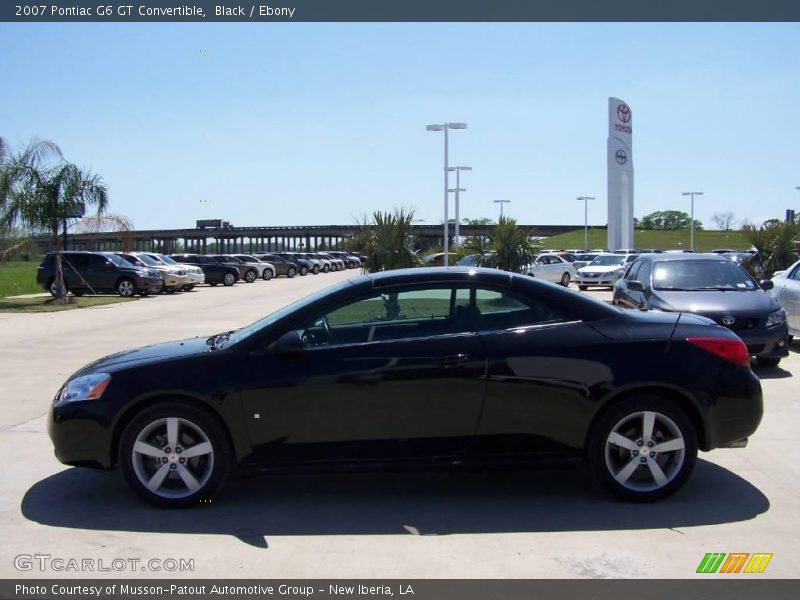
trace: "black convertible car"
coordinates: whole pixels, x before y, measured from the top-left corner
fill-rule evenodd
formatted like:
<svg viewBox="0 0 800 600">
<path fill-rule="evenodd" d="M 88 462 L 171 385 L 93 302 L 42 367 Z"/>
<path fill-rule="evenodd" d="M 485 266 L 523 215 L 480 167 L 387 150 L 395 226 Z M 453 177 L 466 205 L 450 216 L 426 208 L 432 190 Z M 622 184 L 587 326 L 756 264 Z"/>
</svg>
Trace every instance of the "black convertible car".
<svg viewBox="0 0 800 600">
<path fill-rule="evenodd" d="M 658 500 L 676 491 L 690 477 L 698 450 L 743 445 L 762 419 L 762 396 L 758 378 L 750 370 L 747 348 L 733 332 L 697 315 L 627 312 L 549 283 L 496 270 L 421 268 L 358 277 L 303 299 L 237 331 L 145 347 L 102 358 L 74 374 L 57 393 L 48 421 L 57 459 L 69 465 L 111 468 L 118 465 L 132 488 L 148 501 L 165 506 L 191 506 L 217 493 L 235 466 L 277 467 L 509 461 L 548 455 L 585 456 L 599 481 L 622 498 L 635 501 Z"/>
</svg>

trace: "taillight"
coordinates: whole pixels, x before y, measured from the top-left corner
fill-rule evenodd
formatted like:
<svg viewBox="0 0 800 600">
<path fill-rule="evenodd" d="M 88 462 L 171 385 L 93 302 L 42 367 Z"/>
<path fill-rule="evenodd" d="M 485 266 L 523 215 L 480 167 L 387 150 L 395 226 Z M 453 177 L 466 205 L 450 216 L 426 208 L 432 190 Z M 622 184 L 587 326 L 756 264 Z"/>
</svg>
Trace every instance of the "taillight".
<svg viewBox="0 0 800 600">
<path fill-rule="evenodd" d="M 750 366 L 750 359 L 748 351 L 744 343 L 740 340 L 734 340 L 725 338 L 699 337 L 687 338 L 687 342 L 694 345 L 723 359 L 738 365 L 748 367 Z"/>
<path fill-rule="evenodd" d="M 37 266 L 37 273 L 40 273 L 44 271 L 44 267 L 42 266 Z"/>
</svg>

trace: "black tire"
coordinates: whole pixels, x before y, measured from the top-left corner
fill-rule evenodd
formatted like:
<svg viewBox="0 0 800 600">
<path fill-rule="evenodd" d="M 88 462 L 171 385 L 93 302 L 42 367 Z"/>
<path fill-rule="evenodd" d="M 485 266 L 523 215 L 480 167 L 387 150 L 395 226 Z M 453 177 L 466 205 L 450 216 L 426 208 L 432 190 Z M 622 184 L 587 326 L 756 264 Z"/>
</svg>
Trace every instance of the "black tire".
<svg viewBox="0 0 800 600">
<path fill-rule="evenodd" d="M 588 463 L 595 477 L 601 485 L 622 499 L 633 502 L 650 502 L 662 499 L 676 492 L 687 481 L 693 470 L 697 456 L 697 432 L 683 410 L 670 400 L 653 394 L 644 394 L 621 399 L 603 412 L 594 423 L 587 438 L 586 451 Z M 647 420 L 646 414 L 653 415 L 650 440 L 645 432 Z M 680 448 L 667 447 L 661 452 L 658 447 L 667 443 L 682 444 Z M 622 482 L 617 480 L 622 477 L 626 479 Z M 610 441 L 613 433 L 615 442 Z"/>
<path fill-rule="evenodd" d="M 188 292 L 193 290 L 195 286 L 194 284 L 188 284 L 184 286 L 183 287 L 183 291 Z"/>
<path fill-rule="evenodd" d="M 122 278 L 115 284 L 115 292 L 121 297 L 132 297 L 136 295 L 139 291 L 136 284 L 134 280 L 129 278 Z"/>
<path fill-rule="evenodd" d="M 165 288 L 164 292 L 165 291 L 168 294 L 174 294 L 177 290 L 174 288 Z"/>
<path fill-rule="evenodd" d="M 304 266 L 303 265 L 300 269 L 300 275 L 302 276 L 306 276 L 308 273 L 308 267 Z"/>
<path fill-rule="evenodd" d="M 293 267 L 289 267 L 287 270 L 286 274 L 287 278 L 294 278 L 297 273 L 296 269 Z"/>
<path fill-rule="evenodd" d="M 579 290 L 582 291 L 586 291 L 588 287 L 589 286 L 583 285 L 578 285 Z"/>
<path fill-rule="evenodd" d="M 568 287 L 570 282 L 570 276 L 568 272 L 564 272 L 562 276 L 560 283 L 563 287 Z"/>
<path fill-rule="evenodd" d="M 268 281 L 272 279 L 273 275 L 271 270 L 269 269 L 265 269 L 263 273 L 262 278 L 263 280 Z"/>
<path fill-rule="evenodd" d="M 171 508 L 196 506 L 218 493 L 235 467 L 234 456 L 227 433 L 219 421 L 202 408 L 178 401 L 157 404 L 144 409 L 132 419 L 123 432 L 120 441 L 118 458 L 121 470 L 127 483 L 141 498 L 154 505 Z M 138 441 L 150 447 L 148 451 L 156 451 L 158 455 L 133 451 Z M 175 423 L 175 448 L 169 447 L 170 422 Z M 193 492 L 184 478 L 187 472 L 198 486 Z M 191 452 L 195 446 L 199 450 L 211 449 L 188 458 L 181 456 Z M 159 484 L 154 491 L 147 488 L 148 480 L 153 485 Z M 160 481 L 153 481 L 160 476 Z"/>
<path fill-rule="evenodd" d="M 213 281 L 209 282 L 209 284 L 211 287 L 215 287 L 217 286 L 219 282 Z"/>
<path fill-rule="evenodd" d="M 145 291 L 140 291 L 139 293 L 140 297 L 145 297 L 149 295 L 149 292 Z"/>
<path fill-rule="evenodd" d="M 57 297 L 57 292 L 55 284 L 55 278 L 51 278 L 47 284 L 47 288 L 49 292 L 53 297 Z M 65 293 L 69 293 L 69 289 L 67 285 L 64 281 Z"/>
<path fill-rule="evenodd" d="M 320 270 L 320 268 L 318 265 L 314 265 L 312 272 L 315 275 L 319 274 Z"/>
<path fill-rule="evenodd" d="M 223 281 L 222 282 L 224 286 L 229 287 L 234 285 L 238 277 L 231 272 L 227 272 L 223 277 Z"/>
<path fill-rule="evenodd" d="M 246 283 L 251 283 L 255 282 L 258 278 L 258 272 L 255 270 L 251 269 L 246 271 L 244 279 Z"/>
<path fill-rule="evenodd" d="M 756 357 L 756 362 L 759 367 L 768 368 L 777 368 L 781 360 L 781 357 Z"/>
<path fill-rule="evenodd" d="M 330 265 L 326 264 L 325 264 L 322 269 L 323 273 L 327 273 L 330 272 L 331 268 Z"/>
</svg>

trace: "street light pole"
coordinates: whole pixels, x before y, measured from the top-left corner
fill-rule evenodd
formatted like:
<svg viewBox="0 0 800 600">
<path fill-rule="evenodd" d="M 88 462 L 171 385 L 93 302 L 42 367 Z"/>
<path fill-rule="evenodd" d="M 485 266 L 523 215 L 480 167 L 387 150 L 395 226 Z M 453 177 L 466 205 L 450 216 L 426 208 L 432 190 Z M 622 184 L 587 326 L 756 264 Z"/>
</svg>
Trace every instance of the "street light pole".
<svg viewBox="0 0 800 600">
<path fill-rule="evenodd" d="M 460 248 L 460 226 L 459 193 L 467 190 L 460 187 L 460 171 L 471 171 L 473 168 L 466 166 L 457 166 L 455 167 L 449 167 L 448 170 L 456 172 L 456 187 L 448 190 L 455 193 L 455 220 L 454 245 L 456 248 Z"/>
<path fill-rule="evenodd" d="M 499 200 L 495 200 L 492 202 L 501 204 L 500 205 L 500 219 L 504 218 L 503 217 L 503 205 L 506 203 L 510 203 L 511 201 L 512 200 L 501 199 Z"/>
<path fill-rule="evenodd" d="M 584 250 L 589 250 L 588 243 L 588 201 L 596 199 L 593 197 L 585 196 L 581 196 L 576 198 L 579 201 L 583 201 L 585 205 L 585 213 L 584 236 Z"/>
<path fill-rule="evenodd" d="M 703 192 L 696 192 L 683 192 L 682 195 L 685 196 L 691 196 L 691 203 L 690 226 L 690 249 L 693 253 L 695 249 L 694 240 L 694 199 L 695 195 L 699 196 L 703 195 Z"/>
<path fill-rule="evenodd" d="M 467 129 L 467 123 L 446 123 L 442 124 L 426 125 L 426 131 L 444 131 L 444 213 L 443 236 L 444 266 L 448 266 L 449 260 L 449 233 L 448 196 L 449 192 L 448 175 L 449 171 L 448 160 L 448 129 Z"/>
</svg>

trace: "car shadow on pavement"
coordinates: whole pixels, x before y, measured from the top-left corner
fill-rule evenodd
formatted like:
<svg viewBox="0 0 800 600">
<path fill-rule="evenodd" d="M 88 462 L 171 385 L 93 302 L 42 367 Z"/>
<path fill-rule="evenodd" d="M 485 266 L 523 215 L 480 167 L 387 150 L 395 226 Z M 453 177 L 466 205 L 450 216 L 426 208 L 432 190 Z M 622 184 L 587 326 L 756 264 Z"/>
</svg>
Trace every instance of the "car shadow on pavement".
<svg viewBox="0 0 800 600">
<path fill-rule="evenodd" d="M 753 371 L 758 377 L 758 378 L 763 380 L 770 379 L 778 379 L 789 378 L 793 376 L 791 372 L 779 367 L 769 367 L 760 368 L 756 366 Z"/>
<path fill-rule="evenodd" d="M 677 528 L 736 522 L 755 518 L 769 509 L 769 500 L 752 484 L 720 466 L 699 459 L 693 476 L 681 492 L 666 500 L 650 504 L 630 504 L 611 498 L 590 484 L 586 469 L 575 466 L 484 471 L 475 469 L 438 471 L 287 474 L 246 474 L 236 477 L 219 499 L 194 509 L 158 509 L 141 502 L 125 485 L 120 474 L 73 468 L 63 471 L 32 485 L 22 500 L 21 511 L 26 519 L 48 526 L 92 530 L 231 535 L 252 546 L 267 548 L 269 536 L 406 534 L 419 535 L 524 532 L 591 531 Z"/>
</svg>

